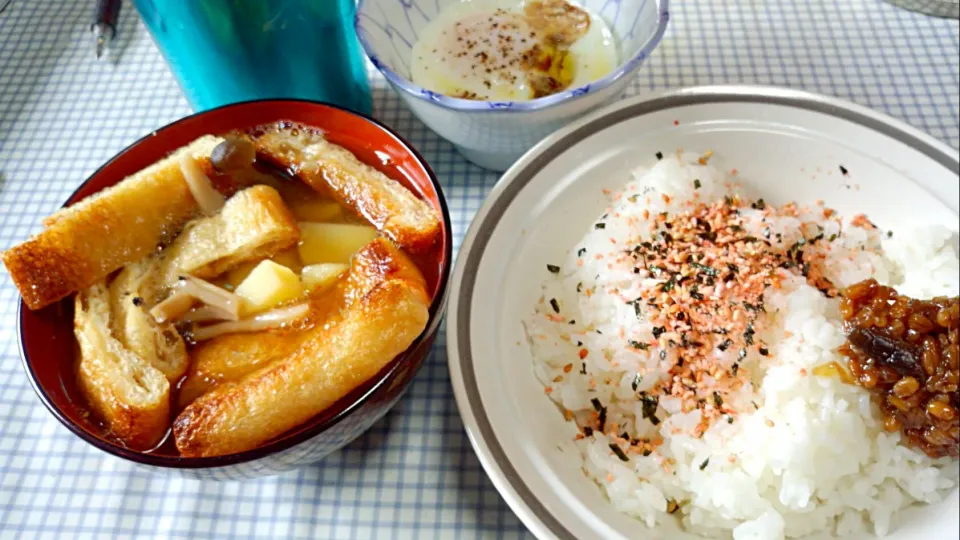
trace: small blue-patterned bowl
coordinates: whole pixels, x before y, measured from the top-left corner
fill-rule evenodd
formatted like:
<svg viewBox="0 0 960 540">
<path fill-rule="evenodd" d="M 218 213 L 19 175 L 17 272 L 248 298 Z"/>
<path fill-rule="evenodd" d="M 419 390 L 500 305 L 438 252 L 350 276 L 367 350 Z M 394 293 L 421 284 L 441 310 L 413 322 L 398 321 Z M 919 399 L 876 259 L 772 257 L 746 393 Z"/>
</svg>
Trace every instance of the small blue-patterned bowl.
<svg viewBox="0 0 960 540">
<path fill-rule="evenodd" d="M 380 70 L 418 118 L 438 134 L 451 142 L 466 158 L 480 166 L 497 171 L 505 170 L 538 141 L 568 122 L 621 96 L 635 73 L 660 42 L 669 19 L 668 0 L 568 0 L 594 12 L 607 22 L 616 40 L 620 62 L 617 68 L 604 77 L 587 85 L 529 101 L 501 102 L 480 101 L 448 97 L 415 85 L 410 79 L 412 51 L 420 32 L 446 6 L 464 0 L 359 0 L 355 26 L 363 48 L 376 68 Z"/>
</svg>

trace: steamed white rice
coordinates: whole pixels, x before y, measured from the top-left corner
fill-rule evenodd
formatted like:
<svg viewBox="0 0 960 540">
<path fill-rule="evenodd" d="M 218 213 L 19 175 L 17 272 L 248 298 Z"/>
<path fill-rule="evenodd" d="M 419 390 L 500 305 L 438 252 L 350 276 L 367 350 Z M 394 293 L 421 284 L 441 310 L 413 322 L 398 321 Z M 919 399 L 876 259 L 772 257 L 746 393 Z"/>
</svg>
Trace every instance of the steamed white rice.
<svg viewBox="0 0 960 540">
<path fill-rule="evenodd" d="M 605 404 L 607 421 L 633 437 L 661 437 L 664 443 L 648 456 L 631 454 L 626 462 L 612 451 L 610 435 L 596 431 L 577 440 L 584 472 L 593 479 L 617 509 L 651 526 L 678 516 L 687 530 L 703 536 L 769 540 L 825 532 L 842 535 L 864 532 L 888 533 L 895 512 L 914 503 L 936 503 L 957 485 L 957 461 L 931 459 L 921 452 L 900 444 L 900 434 L 884 432 L 881 415 L 866 390 L 833 377 L 813 376 L 812 369 L 832 361 L 845 365 L 846 360 L 834 350 L 845 341 L 836 299 L 828 299 L 799 276 L 786 280 L 782 289 L 765 292 L 766 323 L 759 337 L 770 346 L 770 357 L 751 354 L 744 362 L 756 376 L 726 402 L 737 410 L 736 422 L 714 422 L 699 439 L 689 433 L 700 421 L 700 410 L 684 413 L 668 397 L 660 398 L 657 427 L 643 418 L 633 385 L 637 372 L 645 374 L 639 390 L 647 389 L 658 379 L 656 354 L 643 355 L 625 346 L 618 332 L 625 327 L 629 335 L 651 335 L 652 326 L 608 289 L 637 290 L 651 285 L 612 255 L 611 242 L 623 246 L 661 212 L 675 211 L 677 203 L 697 197 L 703 202 L 719 199 L 737 189 L 733 178 L 698 160 L 699 154 L 681 153 L 665 157 L 648 171 L 636 171 L 634 180 L 613 198 L 603 229 L 591 228 L 581 243 L 571 249 L 566 260 L 553 262 L 561 269 L 543 284 L 543 297 L 525 324 L 537 372 L 550 397 L 577 422 L 594 413 L 593 398 Z M 828 237 L 839 235 L 827 256 L 828 277 L 840 288 L 870 277 L 917 298 L 960 293 L 960 265 L 952 244 L 952 232 L 940 227 L 891 234 L 821 218 L 822 208 L 814 207 L 797 218 L 782 217 L 760 225 L 746 208 L 747 223 L 770 228 L 788 243 L 798 240 L 798 219 L 819 221 Z M 580 361 L 578 342 L 592 353 Z M 586 287 L 597 291 L 589 297 L 575 292 Z M 669 500 L 680 505 L 673 515 L 668 514 Z M 601 257 L 578 257 L 581 248 Z M 743 193 L 753 200 L 763 194 Z"/>
</svg>

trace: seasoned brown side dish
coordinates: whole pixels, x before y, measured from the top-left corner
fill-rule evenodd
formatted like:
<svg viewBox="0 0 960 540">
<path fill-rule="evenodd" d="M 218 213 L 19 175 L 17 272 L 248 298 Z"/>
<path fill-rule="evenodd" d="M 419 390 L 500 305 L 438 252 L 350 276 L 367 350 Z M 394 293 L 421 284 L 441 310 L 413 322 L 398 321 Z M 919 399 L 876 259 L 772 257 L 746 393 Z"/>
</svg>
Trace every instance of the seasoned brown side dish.
<svg viewBox="0 0 960 540">
<path fill-rule="evenodd" d="M 960 456 L 960 403 L 958 399 L 958 362 L 960 358 L 960 299 L 940 297 L 928 301 L 912 299 L 898 294 L 893 288 L 882 286 L 872 279 L 853 285 L 844 291 L 841 309 L 849 341 L 840 350 L 848 358 L 853 377 L 858 384 L 870 390 L 885 414 L 885 428 L 892 432 L 900 429 L 909 444 L 922 450 L 931 457 Z"/>
</svg>

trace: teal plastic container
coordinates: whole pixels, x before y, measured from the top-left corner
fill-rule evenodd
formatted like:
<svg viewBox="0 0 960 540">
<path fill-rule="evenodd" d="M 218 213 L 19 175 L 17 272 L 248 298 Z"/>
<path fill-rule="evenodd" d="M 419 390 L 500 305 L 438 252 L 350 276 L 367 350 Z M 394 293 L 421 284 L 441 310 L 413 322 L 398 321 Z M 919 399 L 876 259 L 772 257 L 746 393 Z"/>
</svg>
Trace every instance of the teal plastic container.
<svg viewBox="0 0 960 540">
<path fill-rule="evenodd" d="M 362 53 L 353 28 L 356 6 L 354 0 L 134 0 L 135 5 L 191 105 L 197 112 L 236 102 L 272 98 L 300 98 L 327 102 L 369 115 L 372 107 L 369 83 Z"/>
</svg>

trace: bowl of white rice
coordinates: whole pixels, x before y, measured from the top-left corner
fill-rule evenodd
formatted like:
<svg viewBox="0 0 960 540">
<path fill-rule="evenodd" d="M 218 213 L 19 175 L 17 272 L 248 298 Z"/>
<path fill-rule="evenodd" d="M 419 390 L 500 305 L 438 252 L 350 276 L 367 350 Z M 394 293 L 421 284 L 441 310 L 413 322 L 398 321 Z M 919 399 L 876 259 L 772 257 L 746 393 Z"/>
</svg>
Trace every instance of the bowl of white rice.
<svg viewBox="0 0 960 540">
<path fill-rule="evenodd" d="M 960 531 L 957 456 L 926 451 L 888 423 L 869 390 L 836 375 L 851 369 L 840 350 L 847 340 L 839 299 L 842 289 L 870 278 L 912 298 L 956 297 L 960 293 L 958 152 L 897 121 L 842 101 L 800 92 L 751 87 L 705 87 L 625 101 L 586 118 L 541 142 L 504 175 L 478 214 L 463 243 L 453 278 L 458 292 L 448 318 L 448 353 L 456 398 L 470 438 L 485 469 L 511 507 L 538 538 L 733 538 L 737 540 L 795 538 L 956 538 Z"/>
</svg>

